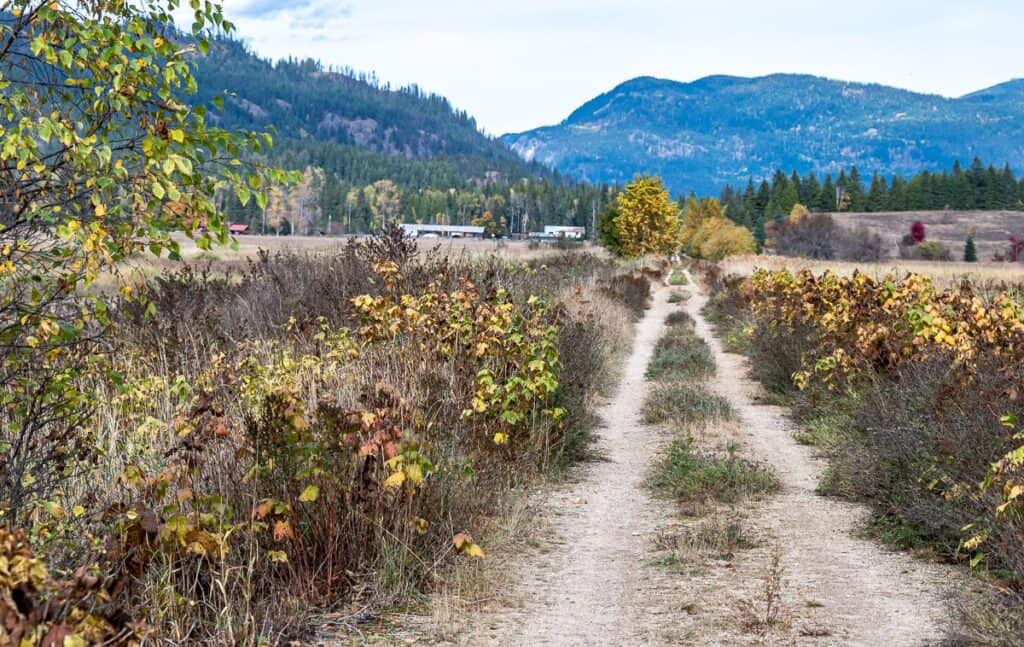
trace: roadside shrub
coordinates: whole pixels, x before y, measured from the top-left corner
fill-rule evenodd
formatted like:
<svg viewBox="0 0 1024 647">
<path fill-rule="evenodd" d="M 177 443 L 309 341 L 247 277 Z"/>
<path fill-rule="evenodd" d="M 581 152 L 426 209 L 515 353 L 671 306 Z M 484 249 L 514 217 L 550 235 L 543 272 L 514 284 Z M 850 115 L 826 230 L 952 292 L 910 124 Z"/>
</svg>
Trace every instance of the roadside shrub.
<svg viewBox="0 0 1024 647">
<path fill-rule="evenodd" d="M 1024 588 L 1024 559 L 1019 548 L 1024 540 L 1024 482 L 1021 390 L 1024 386 L 1024 309 L 1016 287 L 982 290 L 966 282 L 955 289 L 941 290 L 921 276 L 876 280 L 859 273 L 847 278 L 826 274 L 757 271 L 748 287 L 738 288 L 750 301 L 750 313 L 760 330 L 753 338 L 752 364 L 771 386 L 782 386 L 782 369 L 763 372 L 773 356 L 792 371 L 793 384 L 801 388 L 797 408 L 808 425 L 803 435 L 828 451 L 831 460 L 821 487 L 826 492 L 859 500 L 871 507 L 873 528 L 888 540 L 905 547 L 926 548 L 950 560 L 967 562 L 987 572 L 1017 597 Z M 1019 613 L 1005 623 L 989 624 L 989 629 L 1020 625 Z"/>
<path fill-rule="evenodd" d="M 586 452 L 596 393 L 609 385 L 615 362 L 627 345 L 632 317 L 650 295 L 647 278 L 618 280 L 619 266 L 580 252 L 522 264 L 496 257 L 458 258 L 420 253 L 403 237 L 386 234 L 331 254 L 287 252 L 263 255 L 234 273 L 188 267 L 136 288 L 151 297 L 155 311 L 121 298 L 111 303 L 110 368 L 116 383 L 95 372 L 80 376 L 79 388 L 96 389 L 100 406 L 82 423 L 98 453 L 84 471 L 68 473 L 55 499 L 37 512 L 27 540 L 51 574 L 41 592 L 65 605 L 45 613 L 73 613 L 83 597 L 61 598 L 79 572 L 89 574 L 88 612 L 109 623 L 116 635 L 179 643 L 275 643 L 304 638 L 309 614 L 354 600 L 371 609 L 397 603 L 436 580 L 443 564 L 485 554 L 469 535 L 507 491 L 546 471 L 559 469 Z M 49 631 L 64 618 L 55 614 L 24 625 Z"/>
<path fill-rule="evenodd" d="M 633 315 L 638 321 L 649 307 L 651 295 L 651 289 L 650 280 L 642 274 L 634 273 L 619 274 L 601 282 L 598 289 L 603 294 L 611 299 L 625 304 Z"/>
</svg>

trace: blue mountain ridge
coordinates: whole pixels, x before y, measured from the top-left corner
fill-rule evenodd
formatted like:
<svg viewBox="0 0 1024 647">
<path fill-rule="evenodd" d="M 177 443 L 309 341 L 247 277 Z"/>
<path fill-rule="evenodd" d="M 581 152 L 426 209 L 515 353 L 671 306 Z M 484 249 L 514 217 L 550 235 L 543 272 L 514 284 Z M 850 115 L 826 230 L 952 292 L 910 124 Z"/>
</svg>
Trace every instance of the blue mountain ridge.
<svg viewBox="0 0 1024 647">
<path fill-rule="evenodd" d="M 735 185 L 770 176 L 776 169 L 833 173 L 856 164 L 863 174 L 910 175 L 925 169 L 948 169 L 956 159 L 966 164 L 975 156 L 997 165 L 1007 163 L 1017 171 L 1024 169 L 1024 79 L 1014 80 L 954 99 L 874 84 L 854 83 L 807 75 L 775 74 L 761 77 L 711 76 L 687 83 L 649 77 L 634 78 L 583 104 L 560 124 L 502 136 L 501 140 L 524 159 L 541 162 L 573 177 L 592 182 L 626 182 L 638 173 L 659 174 L 673 192 L 717 193 L 726 182 Z"/>
</svg>

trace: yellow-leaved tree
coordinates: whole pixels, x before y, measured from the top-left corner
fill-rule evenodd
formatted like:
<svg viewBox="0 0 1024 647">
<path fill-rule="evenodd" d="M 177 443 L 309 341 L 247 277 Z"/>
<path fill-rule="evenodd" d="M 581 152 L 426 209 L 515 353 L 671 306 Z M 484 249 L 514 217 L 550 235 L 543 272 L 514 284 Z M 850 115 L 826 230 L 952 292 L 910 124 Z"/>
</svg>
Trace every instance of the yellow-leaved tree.
<svg viewBox="0 0 1024 647">
<path fill-rule="evenodd" d="M 659 177 L 638 177 L 617 196 L 616 204 L 615 231 L 621 255 L 634 258 L 650 254 L 671 254 L 679 249 L 680 220 L 678 206 L 671 200 Z"/>
<path fill-rule="evenodd" d="M 717 199 L 709 198 L 701 200 L 691 196 L 685 207 L 680 237 L 681 247 L 691 256 L 717 261 L 732 255 L 751 253 L 756 252 L 756 243 L 752 234 L 748 229 L 729 220 Z"/>
</svg>

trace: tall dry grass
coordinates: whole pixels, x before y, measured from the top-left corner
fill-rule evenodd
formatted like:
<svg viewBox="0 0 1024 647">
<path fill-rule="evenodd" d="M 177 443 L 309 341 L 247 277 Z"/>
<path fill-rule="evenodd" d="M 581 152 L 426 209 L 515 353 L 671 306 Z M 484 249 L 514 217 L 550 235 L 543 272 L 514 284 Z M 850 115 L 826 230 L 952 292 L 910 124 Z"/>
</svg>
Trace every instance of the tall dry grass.
<svg viewBox="0 0 1024 647">
<path fill-rule="evenodd" d="M 89 376 L 105 397 L 93 420 L 94 461 L 52 494 L 62 510 L 35 546 L 54 572 L 89 572 L 96 617 L 111 626 L 105 636 L 141 636 L 162 644 L 271 644 L 308 637 L 313 618 L 343 609 L 346 623 L 356 623 L 478 569 L 464 546 L 492 549 L 496 510 L 509 509 L 508 493 L 558 472 L 586 454 L 596 395 L 610 384 L 650 290 L 647 278 L 611 261 L 585 253 L 549 254 L 534 260 L 420 249 L 396 237 L 320 250 L 264 252 L 235 264 L 208 263 L 165 271 L 137 286 L 155 308 L 155 315 L 139 300 L 113 303 L 109 368 L 119 379 Z M 500 421 L 472 414 L 481 369 L 499 376 L 525 376 L 516 355 L 491 355 L 464 344 L 508 307 L 510 335 L 540 336 L 549 326 L 554 332 L 554 393 L 525 405 L 525 417 L 507 441 L 491 440 Z M 482 314 L 451 327 L 456 337 L 425 339 L 403 329 L 378 341 L 362 333 L 366 321 L 352 305 L 355 296 L 455 299 Z M 452 538 L 474 536 L 457 546 Z"/>
</svg>

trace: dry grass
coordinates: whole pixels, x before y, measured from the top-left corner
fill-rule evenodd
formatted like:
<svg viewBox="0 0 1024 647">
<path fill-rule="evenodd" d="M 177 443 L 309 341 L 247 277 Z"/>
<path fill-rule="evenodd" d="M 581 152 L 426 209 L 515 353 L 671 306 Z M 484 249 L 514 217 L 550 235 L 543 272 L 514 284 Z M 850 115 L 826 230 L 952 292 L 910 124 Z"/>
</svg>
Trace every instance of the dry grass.
<svg viewBox="0 0 1024 647">
<path fill-rule="evenodd" d="M 210 250 L 200 249 L 193 240 L 181 234 L 172 236 L 179 243 L 182 261 L 173 261 L 166 258 L 156 258 L 149 254 L 141 254 L 121 264 L 118 269 L 121 277 L 108 273 L 100 277 L 93 286 L 103 292 L 111 292 L 125 282 L 141 283 L 167 272 L 177 271 L 184 264 L 209 267 L 213 273 L 234 275 L 243 271 L 248 263 L 257 259 L 260 251 L 275 252 L 311 252 L 329 255 L 339 253 L 353 237 L 247 235 L 237 236 L 235 246 L 217 246 Z M 527 261 L 559 256 L 566 253 L 549 244 L 531 248 L 529 241 L 507 241 L 468 239 L 429 239 L 419 241 L 418 247 L 422 254 L 434 253 L 453 258 L 471 259 L 492 256 L 508 259 Z M 603 247 L 589 244 L 580 249 L 601 257 L 608 257 Z"/>
<path fill-rule="evenodd" d="M 238 249 L 218 248 L 210 252 L 199 249 L 194 242 L 183 236 L 178 238 L 181 245 L 183 258 L 187 260 L 206 257 L 215 257 L 222 260 L 242 259 L 255 257 L 259 249 L 273 251 L 282 250 L 327 251 L 335 250 L 348 244 L 350 236 L 282 236 L 244 235 L 236 237 Z M 514 258 L 531 259 L 563 253 L 552 245 L 544 245 L 531 249 L 528 241 L 510 240 L 506 241 L 471 239 L 426 239 L 418 241 L 419 250 L 426 253 L 437 250 L 446 255 L 455 256 L 466 254 L 473 256 L 495 253 Z M 603 247 L 587 245 L 585 251 L 603 253 Z"/>
<path fill-rule="evenodd" d="M 747 536 L 740 519 L 733 511 L 712 511 L 707 517 L 695 519 L 675 531 L 661 533 L 655 540 L 656 546 L 668 552 L 667 556 L 660 560 L 668 564 L 674 564 L 691 566 L 702 565 L 707 558 L 731 560 L 737 551 L 755 546 L 755 542 Z"/>
<path fill-rule="evenodd" d="M 1024 282 L 1024 265 L 1007 263 L 983 262 L 976 263 L 921 261 L 889 259 L 876 262 L 859 262 L 828 260 L 813 260 L 787 257 L 749 255 L 732 257 L 723 261 L 721 267 L 724 273 L 748 276 L 757 268 L 773 270 L 788 269 L 792 271 L 809 269 L 817 273 L 827 270 L 846 276 L 857 270 L 878 279 L 888 275 L 901 276 L 911 272 L 927 276 L 944 286 L 955 285 L 966 279 L 978 285 L 994 282 Z"/>
<path fill-rule="evenodd" d="M 765 572 L 760 599 L 756 600 L 744 600 L 740 605 L 741 622 L 744 629 L 750 632 L 763 636 L 776 627 L 787 629 L 793 620 L 789 611 L 783 603 L 783 578 L 785 571 L 781 563 L 781 550 L 777 548 L 772 553 L 771 560 Z"/>
<path fill-rule="evenodd" d="M 850 228 L 862 225 L 882 237 L 884 254 L 898 256 L 897 247 L 899 239 L 910 230 L 911 224 L 916 220 L 925 224 L 928 239 L 947 245 L 955 259 L 962 258 L 965 240 L 972 232 L 975 238 L 979 260 L 990 260 L 996 252 L 1004 252 L 1009 235 L 1024 233 L 1024 214 L 1018 211 L 916 211 L 910 212 L 852 213 L 833 213 L 833 217 L 838 224 Z"/>
</svg>

